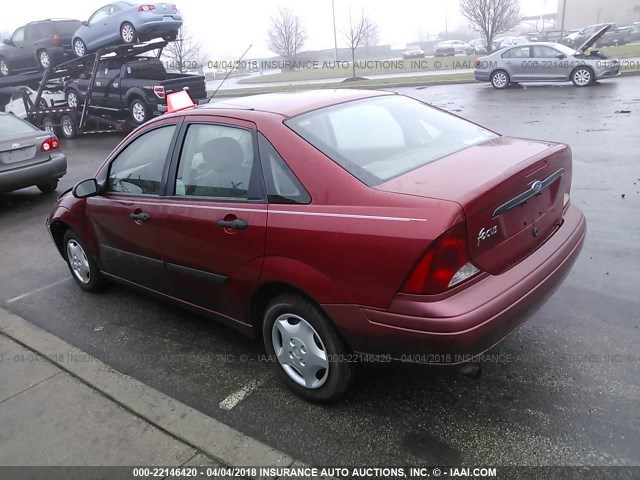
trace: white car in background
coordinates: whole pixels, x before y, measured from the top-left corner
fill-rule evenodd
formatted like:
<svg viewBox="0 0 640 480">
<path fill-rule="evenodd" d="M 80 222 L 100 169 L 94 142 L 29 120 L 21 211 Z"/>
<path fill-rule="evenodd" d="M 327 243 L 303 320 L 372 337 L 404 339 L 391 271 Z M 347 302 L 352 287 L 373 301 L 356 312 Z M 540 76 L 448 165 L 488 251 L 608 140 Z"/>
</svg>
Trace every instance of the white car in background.
<svg viewBox="0 0 640 480">
<path fill-rule="evenodd" d="M 24 120 L 27 116 L 27 114 L 23 97 L 23 92 L 27 94 L 33 104 L 36 100 L 37 92 L 26 86 L 16 87 L 16 91 L 12 95 L 10 100 L 5 106 L 4 111 Z M 56 107 L 61 106 L 66 104 L 65 95 L 61 92 L 53 92 L 45 90 L 42 95 L 39 108 Z"/>
</svg>

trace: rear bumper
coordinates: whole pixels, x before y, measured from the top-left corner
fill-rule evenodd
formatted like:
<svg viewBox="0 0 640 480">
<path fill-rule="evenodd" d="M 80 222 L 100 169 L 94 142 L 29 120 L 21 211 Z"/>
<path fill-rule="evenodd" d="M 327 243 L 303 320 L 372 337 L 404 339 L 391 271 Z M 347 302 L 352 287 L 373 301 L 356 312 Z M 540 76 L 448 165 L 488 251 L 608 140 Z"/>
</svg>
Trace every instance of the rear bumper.
<svg viewBox="0 0 640 480">
<path fill-rule="evenodd" d="M 490 74 L 489 72 L 479 71 L 474 71 L 474 76 L 475 80 L 487 82 L 490 81 Z"/>
<path fill-rule="evenodd" d="M 455 294 L 441 300 L 425 301 L 424 297 L 398 294 L 387 311 L 350 305 L 322 305 L 352 348 L 357 352 L 388 355 L 399 360 L 452 364 L 466 362 L 494 346 L 524 323 L 554 292 L 569 272 L 581 250 L 586 233 L 586 221 L 579 209 L 571 205 L 566 212 L 563 224 L 553 236 L 527 258 L 501 275 L 486 275 Z M 422 355 L 418 359 L 411 356 Z"/>
<path fill-rule="evenodd" d="M 136 25 L 134 25 L 139 36 L 145 37 L 167 34 L 177 33 L 182 25 L 182 20 L 165 20 L 162 15 L 153 15 L 153 17 L 145 18 Z"/>
<path fill-rule="evenodd" d="M 39 184 L 46 181 L 60 178 L 66 174 L 67 168 L 67 163 L 66 156 L 62 153 L 51 154 L 51 159 L 38 164 L 7 171 L 0 172 L 0 191 L 11 191 Z"/>
</svg>

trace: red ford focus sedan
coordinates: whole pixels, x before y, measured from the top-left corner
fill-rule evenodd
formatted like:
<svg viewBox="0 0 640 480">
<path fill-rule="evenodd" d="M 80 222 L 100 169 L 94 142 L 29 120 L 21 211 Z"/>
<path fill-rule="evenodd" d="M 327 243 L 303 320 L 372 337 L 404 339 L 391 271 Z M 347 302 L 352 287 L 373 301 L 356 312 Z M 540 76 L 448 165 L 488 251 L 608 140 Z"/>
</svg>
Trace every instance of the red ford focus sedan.
<svg viewBox="0 0 640 480">
<path fill-rule="evenodd" d="M 59 198 L 47 222 L 54 241 L 80 288 L 97 292 L 109 279 L 148 291 L 219 320 L 247 334 L 262 338 L 282 378 L 295 392 L 312 401 L 332 401 L 345 393 L 353 377 L 354 358 L 378 358 L 446 364 L 463 363 L 492 347 L 520 326 L 562 282 L 579 254 L 587 231 L 583 214 L 569 201 L 572 172 L 571 148 L 562 144 L 505 137 L 411 98 L 387 92 L 338 90 L 263 95 L 217 102 L 164 115 L 135 130 L 110 154 L 93 179 L 81 182 Z"/>
</svg>

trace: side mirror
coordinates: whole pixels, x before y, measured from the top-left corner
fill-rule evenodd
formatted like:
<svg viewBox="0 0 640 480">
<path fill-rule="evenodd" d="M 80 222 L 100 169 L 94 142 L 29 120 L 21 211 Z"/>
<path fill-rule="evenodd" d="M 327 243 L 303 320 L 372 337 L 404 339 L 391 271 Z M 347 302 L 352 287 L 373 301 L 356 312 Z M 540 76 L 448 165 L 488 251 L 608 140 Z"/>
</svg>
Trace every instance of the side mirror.
<svg viewBox="0 0 640 480">
<path fill-rule="evenodd" d="M 566 55 L 563 54 L 559 54 L 555 56 L 557 57 L 555 58 L 562 59 L 566 58 Z"/>
<path fill-rule="evenodd" d="M 6 39 L 6 38 L 3 40 L 4 44 L 8 45 L 12 45 L 12 43 L 11 39 Z"/>
<path fill-rule="evenodd" d="M 73 187 L 72 193 L 74 197 L 79 198 L 86 198 L 98 195 L 99 191 L 97 180 L 95 178 L 91 178 L 80 182 Z"/>
<path fill-rule="evenodd" d="M 82 25 L 85 26 L 89 26 L 89 25 L 88 21 L 82 21 Z"/>
<path fill-rule="evenodd" d="M 80 79 L 85 80 L 89 79 L 89 75 L 85 73 L 81 73 L 79 76 Z"/>
</svg>

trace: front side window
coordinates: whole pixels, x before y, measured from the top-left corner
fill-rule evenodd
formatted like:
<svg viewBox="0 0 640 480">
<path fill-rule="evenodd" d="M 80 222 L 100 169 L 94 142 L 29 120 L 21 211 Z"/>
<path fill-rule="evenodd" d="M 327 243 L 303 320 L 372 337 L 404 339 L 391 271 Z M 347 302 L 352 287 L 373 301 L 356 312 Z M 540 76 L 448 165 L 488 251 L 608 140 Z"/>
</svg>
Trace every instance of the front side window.
<svg viewBox="0 0 640 480">
<path fill-rule="evenodd" d="M 534 54 L 534 58 L 556 58 L 561 53 L 556 50 L 550 47 L 544 46 L 534 46 L 533 49 Z"/>
<path fill-rule="evenodd" d="M 323 108 L 288 119 L 285 124 L 312 145 L 368 186 L 376 186 L 448 155 L 497 137 L 494 133 L 472 123 L 436 109 L 416 100 L 398 94 L 358 100 Z"/>
<path fill-rule="evenodd" d="M 157 128 L 138 137 L 125 147 L 111 164 L 108 185 L 108 191 L 138 195 L 142 194 L 153 195 L 159 195 L 164 168 L 168 157 L 169 149 L 176 127 L 175 125 Z"/>
<path fill-rule="evenodd" d="M 251 131 L 241 128 L 209 124 L 194 124 L 189 126 L 182 149 L 175 186 L 175 196 L 193 196 L 226 199 L 247 200 L 249 196 L 250 184 L 254 162 L 253 137 Z"/>
<path fill-rule="evenodd" d="M 93 25 L 109 16 L 110 12 L 110 7 L 108 6 L 100 9 L 95 12 L 90 18 L 88 22 L 89 24 Z"/>
<path fill-rule="evenodd" d="M 23 42 L 24 40 L 25 30 L 23 26 L 15 31 L 11 38 L 12 42 Z"/>
</svg>

